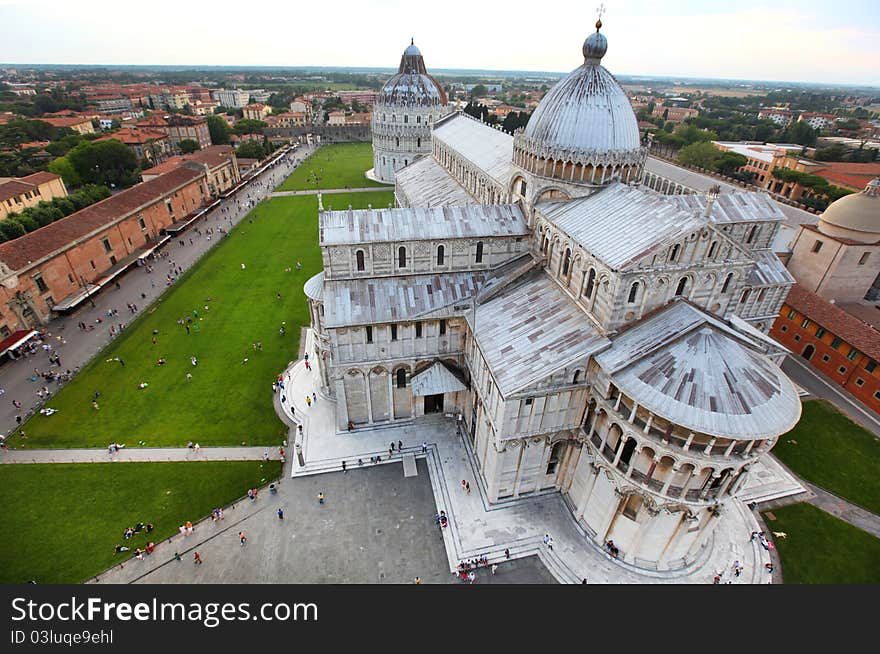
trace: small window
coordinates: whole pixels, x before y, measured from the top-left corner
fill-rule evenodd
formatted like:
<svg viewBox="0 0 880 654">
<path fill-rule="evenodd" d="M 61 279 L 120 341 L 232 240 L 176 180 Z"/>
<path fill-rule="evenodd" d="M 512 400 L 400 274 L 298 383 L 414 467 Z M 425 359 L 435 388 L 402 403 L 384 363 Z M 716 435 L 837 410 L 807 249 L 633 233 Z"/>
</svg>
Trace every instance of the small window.
<svg viewBox="0 0 880 654">
<path fill-rule="evenodd" d="M 630 288 L 628 299 L 628 303 L 634 303 L 638 294 L 639 282 L 633 282 Z"/>
<path fill-rule="evenodd" d="M 445 253 L 445 248 L 443 245 L 439 245 L 437 249 L 437 265 L 440 266 L 444 265 Z"/>
<path fill-rule="evenodd" d="M 842 366 L 841 365 L 838 369 L 838 372 L 841 374 L 845 374 L 847 370 L 846 367 Z"/>
<path fill-rule="evenodd" d="M 802 328 L 806 329 L 807 328 L 810 326 L 811 322 L 810 320 L 805 318 L 802 322 L 801 324 Z"/>
<path fill-rule="evenodd" d="M 839 337 L 835 337 L 832 341 L 831 346 L 833 349 L 837 349 L 840 345 L 842 341 Z"/>
<path fill-rule="evenodd" d="M 398 251 L 398 268 L 405 268 L 407 264 L 407 255 L 405 247 L 400 247 Z"/>
<path fill-rule="evenodd" d="M 41 275 L 37 274 L 39 275 L 34 276 L 33 279 L 36 286 L 40 293 L 44 293 L 44 292 L 48 291 L 48 287 L 43 279 Z"/>
<path fill-rule="evenodd" d="M 577 370 L 574 374 L 572 382 L 572 384 L 577 384 L 579 380 L 581 370 Z"/>
<path fill-rule="evenodd" d="M 372 326 L 368 326 L 365 328 L 366 336 L 366 341 L 368 344 L 373 342 L 373 330 Z"/>
<path fill-rule="evenodd" d="M 880 400 L 880 391 L 876 391 L 873 396 L 875 400 Z"/>
<path fill-rule="evenodd" d="M 717 241 L 713 241 L 710 245 L 707 256 L 709 259 L 713 259 L 715 255 L 717 248 Z"/>
<path fill-rule="evenodd" d="M 822 356 L 822 361 L 826 363 L 830 361 L 830 356 L 826 354 Z"/>
<path fill-rule="evenodd" d="M 93 260 L 90 260 L 91 269 L 96 270 L 96 268 L 95 264 Z"/>
<path fill-rule="evenodd" d="M 818 253 L 821 249 L 823 244 L 823 242 L 819 240 L 816 240 L 813 246 L 811 251 L 814 253 Z"/>
<path fill-rule="evenodd" d="M 567 247 L 565 253 L 563 260 L 562 277 L 568 277 L 571 265 L 571 250 Z"/>
<path fill-rule="evenodd" d="M 798 334 L 797 333 L 794 337 L 795 342 L 796 341 L 800 341 L 801 340 L 801 336 Z"/>
<path fill-rule="evenodd" d="M 864 385 L 864 380 L 861 378 L 857 378 L 855 384 L 860 387 Z"/>
<path fill-rule="evenodd" d="M 675 292 L 675 296 L 680 296 L 684 295 L 687 288 L 688 277 L 683 277 L 678 284 Z"/>
<path fill-rule="evenodd" d="M 788 327 L 786 325 L 782 325 L 780 329 L 782 332 L 786 332 L 788 331 Z"/>
<path fill-rule="evenodd" d="M 758 227 L 759 226 L 755 225 L 751 227 L 746 240 L 746 243 L 751 243 L 754 241 L 758 231 Z"/>
<path fill-rule="evenodd" d="M 744 304 L 748 299 L 750 294 L 750 289 L 745 289 L 740 299 L 740 304 Z"/>
<path fill-rule="evenodd" d="M 422 336 L 422 324 L 421 322 L 417 322 L 416 324 L 415 322 L 415 337 L 417 338 L 421 338 Z"/>
<path fill-rule="evenodd" d="M 174 216 L 174 212 L 173 207 L 171 200 L 166 200 L 166 206 L 169 214 L 172 218 Z"/>
<path fill-rule="evenodd" d="M 816 332 L 815 335 L 817 339 L 821 339 L 827 331 L 824 328 L 818 327 Z"/>
<path fill-rule="evenodd" d="M 676 262 L 678 258 L 680 250 L 680 244 L 675 244 L 672 248 L 670 252 L 669 259 L 670 262 Z"/>
<path fill-rule="evenodd" d="M 848 352 L 847 358 L 850 360 L 854 360 L 858 357 L 859 353 L 858 349 L 852 348 L 851 348 L 849 354 Z"/>
<path fill-rule="evenodd" d="M 358 271 L 365 271 L 365 266 L 364 253 L 361 249 L 356 252 L 356 266 Z"/>
<path fill-rule="evenodd" d="M 390 334 L 392 342 L 397 340 L 398 332 L 398 328 L 396 324 L 392 324 L 391 326 L 390 324 Z"/>
<path fill-rule="evenodd" d="M 105 239 L 101 239 L 102 246 L 103 246 L 106 252 L 111 252 L 112 250 L 112 246 L 108 238 L 103 238 Z"/>
<path fill-rule="evenodd" d="M 396 382 L 397 388 L 401 389 L 406 388 L 406 369 L 400 368 L 396 373 Z"/>
<path fill-rule="evenodd" d="M 726 277 L 721 290 L 721 293 L 727 293 L 731 282 L 733 277 L 733 273 L 729 273 Z M 794 312 L 790 312 L 790 317 Z"/>
<path fill-rule="evenodd" d="M 73 275 L 72 274 L 68 274 L 68 278 L 70 283 L 73 284 L 75 284 L 75 279 Z"/>
<path fill-rule="evenodd" d="M 789 320 L 793 320 L 794 319 L 796 315 L 796 311 L 792 309 L 791 311 L 790 309 L 787 316 Z"/>
<path fill-rule="evenodd" d="M 138 222 L 141 230 L 146 230 L 146 225 L 145 221 L 143 217 L 139 217 Z"/>
<path fill-rule="evenodd" d="M 546 471 L 547 475 L 555 474 L 561 455 L 562 450 L 564 446 L 564 442 L 558 442 L 552 447 Z"/>
<path fill-rule="evenodd" d="M 864 252 L 861 256 L 858 262 L 858 265 L 864 265 L 868 260 L 870 256 L 870 252 Z"/>
<path fill-rule="evenodd" d="M 442 336 L 446 334 L 447 326 L 447 322 L 444 318 L 439 321 L 439 334 Z"/>
<path fill-rule="evenodd" d="M 483 256 L 483 242 L 479 241 L 476 245 L 476 250 L 475 263 L 481 263 Z"/>
<path fill-rule="evenodd" d="M 872 372 L 876 369 L 877 365 L 877 362 L 873 360 L 869 360 L 866 365 L 865 368 L 868 373 Z"/>
<path fill-rule="evenodd" d="M 595 283 L 595 269 L 590 268 L 584 290 L 584 297 L 590 298 L 592 295 Z"/>
<path fill-rule="evenodd" d="M 529 406 L 533 404 L 533 398 L 526 398 L 524 404 L 527 406 Z"/>
</svg>

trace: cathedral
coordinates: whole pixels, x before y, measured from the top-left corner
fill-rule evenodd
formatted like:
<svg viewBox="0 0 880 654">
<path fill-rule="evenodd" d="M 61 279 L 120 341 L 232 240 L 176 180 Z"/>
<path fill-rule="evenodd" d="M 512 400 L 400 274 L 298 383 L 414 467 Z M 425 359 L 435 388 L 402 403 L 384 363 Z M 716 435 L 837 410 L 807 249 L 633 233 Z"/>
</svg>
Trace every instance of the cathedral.
<svg viewBox="0 0 880 654">
<path fill-rule="evenodd" d="M 770 248 L 784 215 L 764 193 L 746 192 L 664 195 L 644 184 L 646 155 L 631 105 L 615 77 L 600 64 L 608 46 L 599 21 L 583 45 L 583 63 L 548 92 L 524 129 L 511 136 L 459 112 L 446 113 L 443 90 L 426 75 L 419 51 L 410 45 L 374 113 L 376 173 L 395 178 L 396 207 L 319 212 L 319 235 L 324 271 L 306 282 L 323 391 L 336 399 L 337 430 L 353 432 L 441 415 L 455 421 L 470 445 L 487 499 L 495 504 L 541 492 L 558 492 L 595 545 L 612 549 L 623 563 L 647 570 L 678 570 L 705 544 L 754 465 L 798 421 L 802 407 L 795 387 L 778 366 L 786 351 L 766 334 L 794 281 Z M 421 158 L 402 154 L 415 115 Z"/>
</svg>

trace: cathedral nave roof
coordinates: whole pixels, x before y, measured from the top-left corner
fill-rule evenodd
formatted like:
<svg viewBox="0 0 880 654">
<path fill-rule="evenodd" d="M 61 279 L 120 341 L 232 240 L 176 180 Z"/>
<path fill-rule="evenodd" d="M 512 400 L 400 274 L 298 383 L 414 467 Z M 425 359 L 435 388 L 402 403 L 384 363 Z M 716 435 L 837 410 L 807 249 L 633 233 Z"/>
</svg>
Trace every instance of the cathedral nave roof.
<svg viewBox="0 0 880 654">
<path fill-rule="evenodd" d="M 395 176 L 396 190 L 398 196 L 402 195 L 406 198 L 408 206 L 417 207 L 460 206 L 477 203 L 475 199 L 431 156 L 425 156 L 398 171 Z"/>
<path fill-rule="evenodd" d="M 506 187 L 510 177 L 513 154 L 513 137 L 502 131 L 489 126 L 465 114 L 454 114 L 435 126 L 432 132 L 432 138 L 441 142 L 500 184 Z"/>
</svg>

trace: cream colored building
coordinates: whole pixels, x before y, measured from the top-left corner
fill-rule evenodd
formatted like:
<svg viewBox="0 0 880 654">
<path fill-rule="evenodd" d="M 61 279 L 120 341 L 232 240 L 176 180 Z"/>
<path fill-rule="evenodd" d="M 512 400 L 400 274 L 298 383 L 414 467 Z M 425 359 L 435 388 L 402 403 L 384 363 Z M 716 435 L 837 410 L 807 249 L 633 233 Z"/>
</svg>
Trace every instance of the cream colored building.
<svg viewBox="0 0 880 654">
<path fill-rule="evenodd" d="M 786 351 L 765 335 L 794 281 L 770 248 L 783 216 L 765 193 L 663 196 L 641 185 L 646 156 L 632 107 L 618 82 L 600 63 L 608 44 L 598 28 L 583 44 L 584 62 L 546 94 L 525 129 L 511 136 L 458 112 L 432 122 L 430 153 L 396 172 L 397 208 L 333 211 L 318 210 L 324 271 L 306 282 L 323 391 L 335 398 L 339 431 L 405 423 L 436 412 L 459 420 L 489 503 L 545 492 L 560 492 L 586 535 L 627 564 L 649 570 L 679 570 L 693 563 L 712 542 L 712 536 L 755 464 L 800 418 L 797 390 L 777 365 Z"/>
<path fill-rule="evenodd" d="M 67 190 L 60 176 L 49 172 L 39 172 L 20 178 L 0 178 L 0 219 L 4 219 L 11 214 L 18 213 L 24 209 L 38 205 L 42 201 L 48 201 L 57 197 L 64 197 L 68 195 Z"/>
<path fill-rule="evenodd" d="M 802 286 L 827 300 L 837 302 L 861 302 L 875 283 L 880 272 L 880 191 L 880 178 L 868 183 L 862 192 L 845 196 L 832 203 L 822 215 L 817 225 L 803 225 L 794 243 L 788 269 Z"/>
</svg>

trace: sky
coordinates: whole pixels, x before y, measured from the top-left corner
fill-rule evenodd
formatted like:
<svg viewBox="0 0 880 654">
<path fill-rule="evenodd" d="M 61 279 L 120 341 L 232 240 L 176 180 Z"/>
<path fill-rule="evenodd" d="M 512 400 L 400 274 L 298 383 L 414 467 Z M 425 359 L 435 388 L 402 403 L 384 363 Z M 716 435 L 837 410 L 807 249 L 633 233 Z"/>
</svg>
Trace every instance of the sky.
<svg viewBox="0 0 880 654">
<path fill-rule="evenodd" d="M 414 36 L 429 69 L 486 69 L 567 72 L 582 64 L 581 45 L 594 28 L 599 1 L 559 0 L 488 2 L 449 0 L 428 3 L 415 0 L 334 0 L 325 3 L 296 0 L 261 0 L 252 4 L 236 0 L 187 1 L 151 0 L 147 3 L 104 0 L 0 0 L 0 63 L 322 66 L 396 67 L 403 50 Z M 606 0 L 602 31 L 610 43 L 603 64 L 615 74 L 880 85 L 880 1 L 876 0 L 725 0 Z"/>
</svg>

